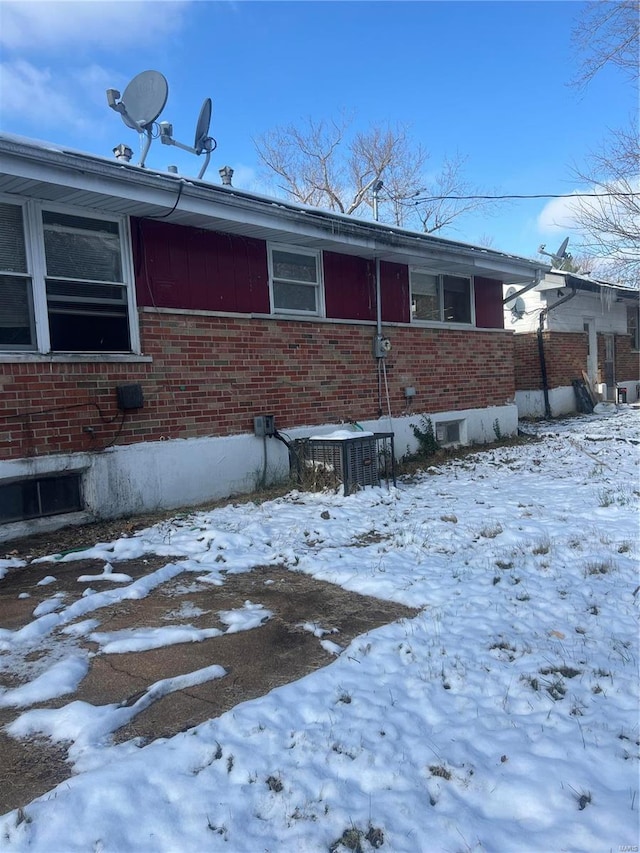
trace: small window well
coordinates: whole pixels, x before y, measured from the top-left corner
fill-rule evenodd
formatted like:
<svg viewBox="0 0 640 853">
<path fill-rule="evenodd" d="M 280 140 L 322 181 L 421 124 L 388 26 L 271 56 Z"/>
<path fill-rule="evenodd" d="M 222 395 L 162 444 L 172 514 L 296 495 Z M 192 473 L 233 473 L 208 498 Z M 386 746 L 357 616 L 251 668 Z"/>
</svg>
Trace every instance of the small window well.
<svg viewBox="0 0 640 853">
<path fill-rule="evenodd" d="M 31 478 L 0 485 L 0 523 L 16 522 L 82 510 L 80 474 L 66 474 L 61 476 L 50 476 L 39 478 Z"/>
<path fill-rule="evenodd" d="M 367 486 L 379 486 L 384 480 L 388 488 L 390 479 L 396 485 L 393 433 L 355 433 L 340 431 L 331 435 L 294 440 L 290 447 L 290 466 L 292 474 L 302 488 L 311 491 L 320 491 L 327 488 L 337 489 L 342 485 L 345 496 Z"/>
</svg>

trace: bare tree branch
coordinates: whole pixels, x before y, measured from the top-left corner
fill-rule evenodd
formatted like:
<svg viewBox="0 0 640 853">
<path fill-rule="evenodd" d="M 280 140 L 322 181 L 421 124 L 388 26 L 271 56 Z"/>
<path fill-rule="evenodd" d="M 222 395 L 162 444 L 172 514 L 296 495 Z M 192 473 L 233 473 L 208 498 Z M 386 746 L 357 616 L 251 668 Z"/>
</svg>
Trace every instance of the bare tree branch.
<svg viewBox="0 0 640 853">
<path fill-rule="evenodd" d="M 639 48 L 640 6 L 637 0 L 594 0 L 586 5 L 573 31 L 572 40 L 575 51 L 580 58 L 580 67 L 573 84 L 583 87 L 591 81 L 601 70 L 609 64 L 616 66 L 632 81 L 637 85 L 639 69 Z"/>
<path fill-rule="evenodd" d="M 637 132 L 633 128 L 612 131 L 609 140 L 590 156 L 586 167 L 574 169 L 574 174 L 581 183 L 602 194 L 592 198 L 581 198 L 574 207 L 574 221 L 584 236 L 581 248 L 590 254 L 607 258 L 609 268 L 620 278 L 636 286 L 640 286 L 640 149 Z"/>
<path fill-rule="evenodd" d="M 314 120 L 309 118 L 301 125 L 276 128 L 254 141 L 267 177 L 275 180 L 277 188 L 296 201 L 348 214 L 365 215 L 373 206 L 373 188 L 377 181 L 383 180 L 383 192 L 379 195 L 382 219 L 404 227 L 415 227 L 432 233 L 448 226 L 462 214 L 488 204 L 486 200 L 459 201 L 448 198 L 426 204 L 415 201 L 418 192 L 427 191 L 429 195 L 457 195 L 474 194 L 474 188 L 463 176 L 465 159 L 458 153 L 444 161 L 440 172 L 428 182 L 424 174 L 429 155 L 423 147 L 411 139 L 407 127 L 376 124 L 349 137 L 350 119 L 344 116 L 339 120 Z"/>
</svg>

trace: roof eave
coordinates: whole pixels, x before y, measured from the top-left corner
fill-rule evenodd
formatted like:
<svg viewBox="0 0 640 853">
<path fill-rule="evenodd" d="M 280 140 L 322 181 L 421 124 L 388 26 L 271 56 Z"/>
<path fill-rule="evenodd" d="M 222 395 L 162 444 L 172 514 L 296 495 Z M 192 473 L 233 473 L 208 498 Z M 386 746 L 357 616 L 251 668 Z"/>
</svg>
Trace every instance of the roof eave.
<svg viewBox="0 0 640 853">
<path fill-rule="evenodd" d="M 438 265 L 443 272 L 496 278 L 507 284 L 528 281 L 547 267 L 539 262 L 418 232 L 413 232 L 328 211 L 297 205 L 231 188 L 52 147 L 31 145 L 0 137 L 0 191 L 28 195 L 62 204 L 81 205 L 123 215 L 150 217 L 166 216 L 167 222 L 328 249 L 372 258 L 415 265 Z"/>
</svg>

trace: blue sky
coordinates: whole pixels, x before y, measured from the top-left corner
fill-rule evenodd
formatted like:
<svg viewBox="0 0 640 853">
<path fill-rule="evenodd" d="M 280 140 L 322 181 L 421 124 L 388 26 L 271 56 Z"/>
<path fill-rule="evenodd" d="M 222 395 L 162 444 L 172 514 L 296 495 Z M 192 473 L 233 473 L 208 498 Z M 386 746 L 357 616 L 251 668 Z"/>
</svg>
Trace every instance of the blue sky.
<svg viewBox="0 0 640 853">
<path fill-rule="evenodd" d="M 571 45 L 571 33 L 583 3 L 563 0 L 436 2 L 340 2 L 121 2 L 0 2 L 0 131 L 44 140 L 108 157 L 116 143 L 125 142 L 138 154 L 138 138 L 106 104 L 106 88 L 124 89 L 130 79 L 147 68 L 161 71 L 169 82 L 169 98 L 161 118 L 173 122 L 175 139 L 192 144 L 196 120 L 204 97 L 213 98 L 212 134 L 218 142 L 206 178 L 218 182 L 217 170 L 227 163 L 235 169 L 234 186 L 264 192 L 253 139 L 277 125 L 335 116 L 342 110 L 355 113 L 355 127 L 377 122 L 404 123 L 431 154 L 428 168 L 437 169 L 442 157 L 457 151 L 468 157 L 465 177 L 484 189 L 513 194 L 568 193 L 577 188 L 571 171 L 606 137 L 608 128 L 624 125 L 635 106 L 635 92 L 614 69 L 607 68 L 583 91 L 568 86 L 580 62 Z M 565 203 L 536 200 L 503 204 L 491 215 L 474 215 L 457 221 L 444 235 L 473 243 L 491 239 L 492 248 L 534 257 L 541 241 L 551 250 L 570 232 L 562 221 Z M 146 165 L 160 170 L 175 162 L 186 175 L 197 175 L 202 161 L 155 141 Z"/>
</svg>

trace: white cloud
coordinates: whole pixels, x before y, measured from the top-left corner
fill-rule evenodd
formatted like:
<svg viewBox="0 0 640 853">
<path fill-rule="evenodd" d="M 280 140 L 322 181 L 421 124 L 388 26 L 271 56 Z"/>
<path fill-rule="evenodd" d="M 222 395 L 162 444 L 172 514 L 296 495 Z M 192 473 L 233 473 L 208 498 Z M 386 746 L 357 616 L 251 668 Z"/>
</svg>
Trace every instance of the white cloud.
<svg viewBox="0 0 640 853">
<path fill-rule="evenodd" d="M 66 126 L 68 130 L 85 132 L 94 126 L 98 110 L 98 102 L 106 108 L 105 90 L 113 83 L 109 72 L 97 65 L 72 68 L 54 72 L 49 67 L 39 68 L 24 60 L 0 63 L 0 74 L 2 81 L 2 102 L 4 123 L 9 124 L 13 119 L 44 129 Z"/>
<path fill-rule="evenodd" d="M 5 49 L 28 52 L 38 51 L 63 52 L 74 46 L 114 48 L 152 43 L 167 36 L 179 29 L 189 4 L 188 0 L 168 0 L 164 2 L 144 2 L 140 0 L 111 0 L 104 2 L 97 0 L 84 0 L 80 2 L 16 2 L 12 0 L 2 0 L 2 30 L 0 36 L 0 45 Z"/>
<path fill-rule="evenodd" d="M 575 214 L 576 208 L 579 203 L 578 199 L 574 195 L 550 200 L 544 207 L 538 217 L 537 221 L 538 233 L 545 235 L 552 235 L 561 232 L 565 232 L 569 229 L 575 229 L 576 225 L 575 218 Z"/>
</svg>

